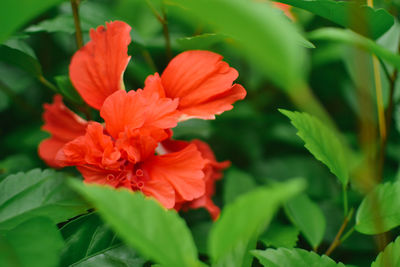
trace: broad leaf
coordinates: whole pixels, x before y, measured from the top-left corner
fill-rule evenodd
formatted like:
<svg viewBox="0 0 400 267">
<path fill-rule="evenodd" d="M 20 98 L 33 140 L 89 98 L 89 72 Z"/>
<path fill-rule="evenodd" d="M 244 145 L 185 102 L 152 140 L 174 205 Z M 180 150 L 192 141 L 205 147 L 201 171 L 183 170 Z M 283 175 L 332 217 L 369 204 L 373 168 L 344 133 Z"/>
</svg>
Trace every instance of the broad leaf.
<svg viewBox="0 0 400 267">
<path fill-rule="evenodd" d="M 34 18 L 51 7 L 56 5 L 62 2 L 62 0 L 43 0 L 39 1 L 25 0 L 20 0 L 18 1 L 2 1 L 2 7 L 0 10 L 0 25 L 2 25 L 2 29 L 0 33 L 0 43 L 7 39 L 11 34 L 19 28 L 25 23 Z"/>
<path fill-rule="evenodd" d="M 64 174 L 50 170 L 43 170 L 36 169 L 25 173 L 21 172 L 14 175 L 10 175 L 0 182 L 0 210 L 0 229 L 10 229 L 23 221 L 36 216 L 42 216 L 50 218 L 56 223 L 62 222 L 77 215 L 84 213 L 88 208 L 87 204 L 74 192 L 66 185 L 65 180 L 66 178 Z"/>
<path fill-rule="evenodd" d="M 211 230 L 209 241 L 209 253 L 213 263 L 217 266 L 249 266 L 251 263 L 251 257 L 247 252 L 255 247 L 257 238 L 266 228 L 280 205 L 304 189 L 304 184 L 302 180 L 293 180 L 288 182 L 274 185 L 268 188 L 262 187 L 238 197 L 235 201 L 224 208 L 220 217 Z"/>
<path fill-rule="evenodd" d="M 165 266 L 199 266 L 200 264 L 197 258 L 197 251 L 189 230 L 182 219 L 178 215 L 175 211 L 167 211 L 157 202 L 153 199 L 146 198 L 140 193 L 136 193 L 126 190 L 116 190 L 110 187 L 95 185 L 84 185 L 82 182 L 70 181 L 74 188 L 88 199 L 95 206 L 102 217 L 121 238 L 125 243 L 138 251 L 141 255 Z"/>
<path fill-rule="evenodd" d="M 42 75 L 42 71 L 41 67 L 39 63 L 35 58 L 28 54 L 20 50 L 4 45 L 0 45 L 0 60 L 17 67 L 22 69 L 28 73 L 36 77 L 40 77 Z"/>
<path fill-rule="evenodd" d="M 256 188 L 256 184 L 252 177 L 248 174 L 239 170 L 231 169 L 226 175 L 224 179 L 224 188 L 223 195 L 225 204 L 231 203 L 236 198 L 242 194 L 250 191 Z"/>
<path fill-rule="evenodd" d="M 76 90 L 73 86 L 68 76 L 62 76 L 64 75 L 60 76 L 56 76 L 55 79 L 58 87 L 62 95 L 64 96 L 71 101 L 78 104 L 83 104 L 83 100 L 82 99 Z"/>
<path fill-rule="evenodd" d="M 385 232 L 400 225 L 400 182 L 396 182 L 394 183 L 387 183 L 379 185 L 364 198 L 357 212 L 355 230 L 364 234 L 377 234 Z"/>
<path fill-rule="evenodd" d="M 0 161 L 0 181 L 7 176 L 14 173 L 22 171 L 27 171 L 33 168 L 35 164 L 34 165 L 34 161 L 32 158 L 25 154 L 14 154 L 16 155 L 11 155 L 6 158 L 5 159 Z"/>
<path fill-rule="evenodd" d="M 319 16 L 323 17 L 344 27 L 357 30 L 356 25 L 352 20 L 352 16 L 355 12 L 365 14 L 366 29 L 368 29 L 368 34 L 371 38 L 376 39 L 385 33 L 394 23 L 394 19 L 385 9 L 376 9 L 366 6 L 361 6 L 353 2 L 326 0 L 277 0 L 279 2 L 291 5 L 311 12 Z"/>
<path fill-rule="evenodd" d="M 286 212 L 288 216 L 291 220 L 300 230 L 313 248 L 317 248 L 323 239 L 326 227 L 326 220 L 321 210 L 318 205 L 312 202 L 307 195 L 303 194 L 292 199 L 286 203 L 285 208 Z"/>
<path fill-rule="evenodd" d="M 208 23 L 218 30 L 219 34 L 226 34 L 240 43 L 240 51 L 245 52 L 258 66 L 268 78 L 281 87 L 288 90 L 292 88 L 298 87 L 299 82 L 303 84 L 304 78 L 304 69 L 303 64 L 305 57 L 304 50 L 298 45 L 299 41 L 299 34 L 293 25 L 269 4 L 254 1 L 240 0 L 168 0 L 167 3 L 177 4 L 184 9 L 185 13 L 193 14 L 197 18 L 202 21 Z"/>
<path fill-rule="evenodd" d="M 101 266 L 112 266 L 117 264 L 124 265 L 128 262 L 132 266 L 142 266 L 145 261 L 139 257 L 135 251 L 130 248 L 128 248 L 119 241 L 109 227 L 103 223 L 97 215 L 98 214 L 91 213 L 91 214 L 79 217 L 65 225 L 61 230 L 61 232 L 65 240 L 65 245 L 62 252 L 60 266 L 96 266 L 96 264 L 101 264 Z"/>
<path fill-rule="evenodd" d="M 375 267 L 400 266 L 400 252 L 399 254 L 400 248 L 400 237 L 397 237 L 395 241 L 388 244 L 384 250 L 377 256 L 376 260 L 372 263 L 371 267 Z"/>
<path fill-rule="evenodd" d="M 252 254 L 257 257 L 263 266 L 270 267 L 334 267 L 345 267 L 345 265 L 341 263 L 337 263 L 333 260 L 325 255 L 320 256 L 314 252 L 296 248 L 289 249 L 285 248 L 280 248 L 278 249 L 268 249 L 264 251 L 258 250 L 252 251 Z"/>
<path fill-rule="evenodd" d="M 260 241 L 262 241 L 265 246 L 271 246 L 276 248 L 283 247 L 288 248 L 292 248 L 296 246 L 298 240 L 299 230 L 298 228 L 291 226 L 282 225 L 277 223 L 273 223 L 267 230 L 267 231 L 260 236 Z"/>
<path fill-rule="evenodd" d="M 293 126 L 297 128 L 298 132 L 297 135 L 305 142 L 305 146 L 315 158 L 321 161 L 329 168 L 332 173 L 336 175 L 343 185 L 347 185 L 349 178 L 349 162 L 348 153 L 338 137 L 335 135 L 334 131 L 326 126 L 318 119 L 306 113 L 293 112 L 281 109 L 280 112 L 285 115 L 290 119 Z"/>
<path fill-rule="evenodd" d="M 0 266 L 38 267 L 53 267 L 58 265 L 59 257 L 63 244 L 62 238 L 55 224 L 49 219 L 41 217 L 37 217 L 26 221 L 16 226 L 16 227 L 5 233 L 0 235 L 0 242 L 1 246 L 0 253 Z"/>
<path fill-rule="evenodd" d="M 191 37 L 186 37 L 180 38 L 176 40 L 177 44 L 184 50 L 190 50 L 199 49 L 203 50 L 205 49 L 209 49 L 217 44 L 222 43 L 224 43 L 229 37 L 225 35 L 221 34 L 210 33 L 206 33 L 204 34 Z"/>
<path fill-rule="evenodd" d="M 308 37 L 313 40 L 323 40 L 339 42 L 352 45 L 362 49 L 370 53 L 375 55 L 400 70 L 400 57 L 398 54 L 394 53 L 373 41 L 356 33 L 349 30 L 340 29 L 334 28 L 323 28 L 314 31 L 309 34 Z"/>
</svg>

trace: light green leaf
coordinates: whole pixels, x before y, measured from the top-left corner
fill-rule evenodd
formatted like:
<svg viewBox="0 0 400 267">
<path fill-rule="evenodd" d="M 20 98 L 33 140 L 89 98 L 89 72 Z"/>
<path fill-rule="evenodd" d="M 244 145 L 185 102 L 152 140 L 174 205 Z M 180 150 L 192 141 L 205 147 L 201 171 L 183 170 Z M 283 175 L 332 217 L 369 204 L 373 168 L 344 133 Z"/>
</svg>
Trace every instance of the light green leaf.
<svg viewBox="0 0 400 267">
<path fill-rule="evenodd" d="M 358 13 L 365 14 L 366 29 L 369 29 L 369 36 L 374 39 L 376 39 L 385 33 L 394 23 L 394 19 L 385 9 L 376 9 L 366 6 L 361 6 L 353 2 L 326 0 L 277 0 L 280 2 L 309 11 L 317 15 L 350 29 L 357 30 L 356 25 L 351 18 L 354 13 Z"/>
<path fill-rule="evenodd" d="M 50 218 L 56 223 L 63 222 L 70 218 L 83 213 L 89 208 L 85 202 L 65 184 L 65 174 L 51 170 L 46 170 L 42 171 L 37 168 L 26 173 L 21 172 L 14 175 L 10 175 L 0 182 L 0 210 L 0 229 L 9 229 L 14 227 L 23 221 L 36 216 L 41 216 Z"/>
<path fill-rule="evenodd" d="M 4 45 L 0 45 L 0 60 L 17 67 L 20 68 L 35 77 L 39 77 L 42 75 L 42 71 L 41 67 L 39 63 L 35 58 L 28 54 L 20 50 Z"/>
<path fill-rule="evenodd" d="M 62 252 L 60 266 L 114 266 L 119 265 L 124 266 L 128 264 L 130 266 L 143 266 L 145 260 L 139 257 L 135 251 L 122 244 L 116 237 L 115 233 L 106 225 L 105 225 L 95 213 L 91 213 L 91 214 L 79 217 L 65 225 L 61 230 L 61 232 L 65 240 L 65 245 Z"/>
<path fill-rule="evenodd" d="M 251 257 L 247 252 L 255 247 L 257 238 L 268 225 L 280 205 L 304 189 L 305 183 L 301 180 L 292 180 L 288 182 L 274 185 L 268 188 L 260 188 L 238 197 L 235 201 L 224 208 L 220 217 L 211 230 L 209 241 L 209 254 L 215 266 L 249 266 L 251 263 Z"/>
<path fill-rule="evenodd" d="M 43 0 L 39 1 L 25 0 L 21 0 L 17 1 L 2 1 L 2 7 L 0 10 L 0 25 L 2 25 L 2 29 L 0 33 L 0 44 L 5 40 L 14 32 L 24 24 L 37 16 L 48 9 L 62 2 L 62 0 Z"/>
<path fill-rule="evenodd" d="M 0 236 L 0 266 L 37 267 L 53 267 L 58 265 L 60 253 L 63 245 L 63 241 L 59 231 L 52 221 L 46 218 L 41 217 L 37 217 L 26 221 L 18 225 Z"/>
<path fill-rule="evenodd" d="M 355 230 L 364 234 L 377 234 L 385 232 L 400 225 L 400 182 L 393 183 L 380 184 L 365 197 L 362 202 L 357 211 Z"/>
<path fill-rule="evenodd" d="M 306 194 L 302 194 L 287 202 L 285 206 L 285 210 L 287 214 L 290 219 L 300 230 L 313 248 L 317 248 L 323 239 L 326 227 L 326 220 L 321 210 L 318 205 L 312 202 Z"/>
<path fill-rule="evenodd" d="M 280 248 L 278 249 L 268 249 L 264 251 L 258 250 L 252 251 L 252 254 L 257 257 L 263 266 L 270 267 L 334 267 L 345 267 L 345 265 L 341 263 L 337 263 L 330 258 L 325 255 L 320 256 L 314 252 L 296 248 L 289 249 L 285 248 Z"/>
<path fill-rule="evenodd" d="M 312 32 L 307 36 L 312 40 L 323 40 L 339 42 L 352 45 L 362 49 L 370 53 L 375 55 L 400 70 L 400 56 L 394 53 L 373 41 L 356 33 L 349 30 L 340 29 L 336 28 L 322 28 Z"/>
<path fill-rule="evenodd" d="M 286 18 L 282 16 L 270 4 L 244 0 L 169 0 L 165 3 L 176 4 L 183 8 L 185 13 L 193 14 L 197 18 L 202 21 L 208 23 L 213 27 L 218 30 L 218 33 L 227 35 L 239 42 L 240 50 L 247 54 L 250 59 L 252 59 L 269 79 L 284 89 L 288 90 L 297 87 L 304 82 L 304 76 L 305 72 L 304 63 L 305 55 L 304 50 L 299 44 L 299 34 L 296 29 Z"/>
<path fill-rule="evenodd" d="M 349 153 L 339 139 L 331 129 L 326 126 L 318 119 L 306 113 L 293 112 L 280 109 L 279 111 L 290 119 L 293 126 L 297 128 L 298 132 L 297 135 L 305 142 L 305 146 L 315 158 L 324 163 L 336 177 L 340 180 L 343 185 L 347 185 L 349 178 Z"/>
<path fill-rule="evenodd" d="M 90 201 L 95 206 L 102 217 L 126 244 L 134 248 L 143 256 L 163 265 L 161 266 L 180 267 L 201 266 L 197 258 L 197 251 L 189 230 L 182 219 L 178 215 L 174 210 L 167 211 L 157 202 L 153 199 L 147 198 L 140 193 L 136 193 L 126 190 L 116 190 L 110 187 L 95 185 L 86 185 L 80 182 L 70 180 L 73 187 Z"/>
<path fill-rule="evenodd" d="M 256 188 L 256 184 L 252 177 L 248 174 L 244 172 L 235 169 L 231 169 L 226 175 L 224 179 L 224 192 L 223 190 L 224 203 L 227 204 L 232 202 L 239 196 Z"/>
<path fill-rule="evenodd" d="M 221 34 L 210 33 L 206 33 L 200 35 L 189 37 L 178 38 L 176 41 L 179 46 L 184 50 L 195 50 L 197 49 L 202 50 L 209 49 L 213 46 L 220 43 L 224 43 L 229 37 L 225 35 Z"/>
<path fill-rule="evenodd" d="M 276 248 L 282 247 L 287 248 L 292 248 L 296 246 L 298 240 L 299 230 L 298 228 L 291 226 L 282 225 L 277 223 L 274 223 L 268 228 L 266 232 L 260 236 L 260 241 L 262 241 L 266 247 L 272 246 Z"/>
<path fill-rule="evenodd" d="M 71 101 L 78 104 L 83 104 L 83 101 L 81 97 L 73 86 L 68 76 L 64 75 L 60 75 L 62 76 L 57 76 L 56 75 L 55 80 L 60 91 L 62 95 L 69 99 Z"/>
<path fill-rule="evenodd" d="M 397 237 L 395 241 L 388 244 L 384 250 L 384 251 L 380 252 L 377 257 L 375 261 L 372 263 L 371 267 L 384 267 L 391 266 L 395 267 L 396 266 L 400 266 L 400 252 L 399 254 L 400 248 L 400 237 Z"/>
</svg>

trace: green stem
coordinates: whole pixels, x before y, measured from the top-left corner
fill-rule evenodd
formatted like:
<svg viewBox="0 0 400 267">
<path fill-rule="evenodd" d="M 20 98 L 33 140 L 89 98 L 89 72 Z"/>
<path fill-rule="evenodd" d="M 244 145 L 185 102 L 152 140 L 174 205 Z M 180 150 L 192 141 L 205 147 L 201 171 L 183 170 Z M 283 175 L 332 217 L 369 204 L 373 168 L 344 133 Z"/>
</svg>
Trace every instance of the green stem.
<svg viewBox="0 0 400 267">
<path fill-rule="evenodd" d="M 354 209 L 352 208 L 346 217 L 345 217 L 341 226 L 333 241 L 325 253 L 325 255 L 329 256 L 341 243 L 341 241 L 340 239 L 348 223 L 351 219 L 354 211 Z"/>
<path fill-rule="evenodd" d="M 340 243 L 342 243 L 349 238 L 354 231 L 355 231 L 355 227 L 353 226 L 350 230 L 345 233 L 340 240 Z"/>
<path fill-rule="evenodd" d="M 79 11 L 78 9 L 79 5 L 79 0 L 70 0 L 73 13 L 75 29 L 75 33 L 76 39 L 77 48 L 80 49 L 83 45 L 83 39 L 82 32 L 80 24 Z"/>
<path fill-rule="evenodd" d="M 50 82 L 42 75 L 41 74 L 38 78 L 39 81 L 44 85 L 56 93 L 58 93 L 58 91 L 57 87 Z"/>
</svg>

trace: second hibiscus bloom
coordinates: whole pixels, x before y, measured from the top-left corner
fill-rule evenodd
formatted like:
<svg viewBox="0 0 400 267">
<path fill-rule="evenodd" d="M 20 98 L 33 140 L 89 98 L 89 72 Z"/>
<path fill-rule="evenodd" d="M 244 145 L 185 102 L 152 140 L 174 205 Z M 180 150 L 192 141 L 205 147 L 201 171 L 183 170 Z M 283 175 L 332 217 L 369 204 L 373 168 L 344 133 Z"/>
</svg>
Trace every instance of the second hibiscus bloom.
<svg viewBox="0 0 400 267">
<path fill-rule="evenodd" d="M 130 42 L 130 26 L 123 22 L 115 21 L 90 31 L 91 40 L 73 56 L 70 67 L 70 77 L 73 84 L 87 104 L 98 110 L 105 123 L 84 120 L 63 105 L 61 97 L 56 95 L 53 104 L 45 106 L 44 120 L 45 124 L 43 128 L 53 135 L 39 145 L 39 155 L 52 167 L 76 166 L 83 175 L 85 182 L 111 185 L 116 188 L 123 187 L 142 192 L 157 199 L 165 208 L 194 208 L 205 207 L 215 220 L 219 213 L 219 209 L 211 200 L 214 190 L 214 182 L 221 177 L 221 171 L 228 166 L 229 162 L 218 163 L 212 151 L 207 144 L 198 140 L 187 142 L 172 140 L 172 129 L 178 122 L 192 118 L 213 119 L 218 114 L 231 109 L 234 102 L 245 97 L 246 92 L 242 86 L 232 82 L 238 77 L 237 71 L 224 62 L 220 55 L 207 51 L 189 51 L 181 53 L 170 62 L 161 76 L 157 73 L 146 78 L 144 89 L 126 92 L 124 88 L 122 77 L 130 58 L 127 54 L 127 47 Z"/>
</svg>

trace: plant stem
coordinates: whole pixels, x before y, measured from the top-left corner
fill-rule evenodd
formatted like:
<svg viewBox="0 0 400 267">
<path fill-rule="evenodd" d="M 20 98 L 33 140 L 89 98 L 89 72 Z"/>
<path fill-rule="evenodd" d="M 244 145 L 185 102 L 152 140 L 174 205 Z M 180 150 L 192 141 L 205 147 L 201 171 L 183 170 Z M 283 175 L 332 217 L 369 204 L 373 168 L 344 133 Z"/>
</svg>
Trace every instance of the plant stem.
<svg viewBox="0 0 400 267">
<path fill-rule="evenodd" d="M 341 241 L 340 239 L 348 223 L 351 219 L 354 211 L 354 209 L 352 208 L 346 217 L 345 217 L 341 226 L 333 241 L 325 253 L 328 257 L 341 243 Z"/>
<path fill-rule="evenodd" d="M 348 236 L 352 236 L 350 235 L 355 231 L 355 227 L 353 226 L 350 230 L 345 233 L 340 240 L 340 243 L 342 243 L 350 237 Z"/>
<path fill-rule="evenodd" d="M 83 45 L 83 41 L 82 32 L 80 24 L 79 12 L 78 8 L 79 4 L 79 0 L 70 0 L 73 13 L 75 29 L 75 33 L 76 39 L 77 48 L 80 49 Z"/>
<path fill-rule="evenodd" d="M 42 75 L 38 76 L 38 79 L 42 84 L 50 89 L 56 93 L 58 93 L 58 90 L 56 86 L 54 85 L 49 81 Z"/>
</svg>

